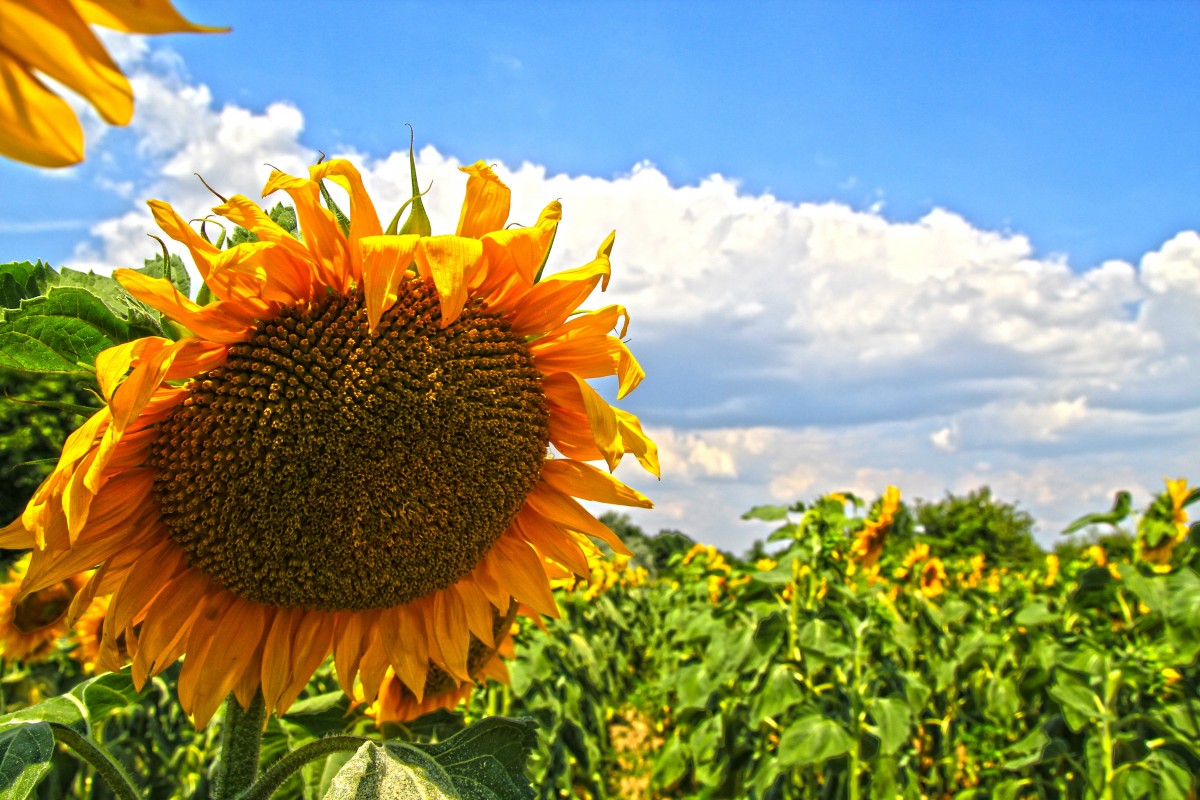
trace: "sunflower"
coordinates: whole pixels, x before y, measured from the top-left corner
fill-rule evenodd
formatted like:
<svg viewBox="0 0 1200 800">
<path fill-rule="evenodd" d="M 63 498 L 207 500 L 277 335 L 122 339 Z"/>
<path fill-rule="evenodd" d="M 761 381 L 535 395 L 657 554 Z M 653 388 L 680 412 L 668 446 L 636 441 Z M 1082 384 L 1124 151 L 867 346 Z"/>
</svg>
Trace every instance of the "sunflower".
<svg viewBox="0 0 1200 800">
<path fill-rule="evenodd" d="M 43 167 L 59 167 L 77 163 L 83 159 L 83 135 L 79 122 L 69 105 L 36 76 L 36 72 L 55 80 L 86 99 L 110 125 L 127 125 L 133 114 L 133 97 L 130 84 L 88 25 L 94 24 L 127 33 L 213 32 L 225 29 L 194 25 L 181 16 L 167 0 L 0 0 L 0 141 L 0 155 Z"/>
<path fill-rule="evenodd" d="M 887 533 L 892 525 L 899 506 L 900 492 L 896 486 L 888 486 L 882 499 L 876 519 L 867 521 L 851 546 L 851 557 L 858 566 L 871 567 L 876 564 L 883 550 Z"/>
<path fill-rule="evenodd" d="M 1156 572 L 1170 572 L 1170 563 L 1176 547 L 1187 539 L 1189 524 L 1186 504 L 1191 491 L 1185 478 L 1174 479 L 1166 479 L 1167 489 L 1153 502 L 1139 525 L 1138 553 L 1141 559 L 1150 564 Z"/>
<path fill-rule="evenodd" d="M 285 711 L 330 653 L 344 691 L 360 682 L 368 702 L 376 697 L 388 667 L 421 703 L 431 663 L 458 681 L 469 681 L 471 637 L 493 647 L 493 617 L 515 600 L 549 616 L 557 613 L 547 577 L 547 560 L 586 577 L 595 537 L 622 554 L 630 553 L 578 500 L 650 507 L 648 499 L 586 461 L 605 460 L 610 472 L 627 452 L 657 476 L 657 451 L 634 416 L 603 401 L 586 379 L 616 376 L 619 399 L 637 386 L 645 373 L 613 329 L 626 329 L 629 316 L 619 305 L 578 313 L 579 304 L 610 276 L 611 233 L 587 265 L 541 276 L 562 208 L 553 201 L 530 227 L 506 228 L 510 191 L 484 163 L 469 166 L 466 196 L 455 235 L 384 234 L 357 169 L 335 159 L 312 167 L 307 178 L 272 172 L 263 195 L 284 189 L 295 205 L 302 236 L 292 237 L 248 198 L 235 195 L 213 210 L 255 235 L 224 251 L 210 243 L 163 202 L 149 203 L 161 228 L 188 248 L 215 301 L 202 306 L 179 294 L 169 282 L 126 269 L 114 273 L 128 291 L 194 333 L 177 341 L 149 337 L 104 350 L 96 360 L 97 381 L 107 404 L 68 438 L 57 467 L 35 494 L 21 518 L 0 533 L 0 546 L 37 546 L 22 593 L 32 593 L 85 567 L 100 566 L 71 612 L 80 614 L 94 595 L 112 594 L 103 637 L 113 643 L 125 632 L 137 685 L 186 654 L 178 685 L 181 704 L 201 727 L 230 692 L 246 707 L 260 688 L 269 710 Z M 325 179 L 349 195 L 349 220 L 320 204 Z"/>
<path fill-rule="evenodd" d="M 921 569 L 919 584 L 919 592 L 927 598 L 933 598 L 943 593 L 946 575 L 943 563 L 940 558 L 934 557 L 928 560 Z"/>
<path fill-rule="evenodd" d="M 72 575 L 51 583 L 32 593 L 23 593 L 20 586 L 26 575 L 30 559 L 26 554 L 8 569 L 6 582 L 0 585 L 0 655 L 9 660 L 32 662 L 44 660 L 50 653 L 55 642 L 68 634 L 67 613 L 73 598 L 84 582 L 86 576 Z"/>
</svg>

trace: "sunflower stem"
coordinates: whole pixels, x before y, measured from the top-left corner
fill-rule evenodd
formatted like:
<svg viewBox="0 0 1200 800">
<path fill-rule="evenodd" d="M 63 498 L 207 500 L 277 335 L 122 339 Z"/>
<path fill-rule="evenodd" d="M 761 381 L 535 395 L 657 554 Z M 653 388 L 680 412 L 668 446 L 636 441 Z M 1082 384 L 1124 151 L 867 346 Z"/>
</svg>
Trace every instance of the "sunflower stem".
<svg viewBox="0 0 1200 800">
<path fill-rule="evenodd" d="M 50 727 L 56 740 L 70 749 L 82 760 L 91 766 L 120 800 L 141 800 L 139 791 L 117 761 L 95 742 L 66 725 L 50 722 Z"/>
<path fill-rule="evenodd" d="M 283 785 L 290 776 L 307 764 L 336 752 L 353 752 L 358 750 L 364 742 L 371 741 L 365 737 L 342 735 L 323 738 L 304 745 L 289 753 L 267 768 L 256 782 L 242 793 L 236 796 L 236 800 L 265 800 Z"/>
<path fill-rule="evenodd" d="M 221 736 L 220 759 L 214 796 L 214 800 L 230 800 L 242 793 L 255 782 L 258 772 L 261 739 L 266 719 L 265 701 L 260 689 L 252 700 L 249 709 L 243 709 L 234 694 L 230 694 L 226 702 L 225 715 Z"/>
</svg>

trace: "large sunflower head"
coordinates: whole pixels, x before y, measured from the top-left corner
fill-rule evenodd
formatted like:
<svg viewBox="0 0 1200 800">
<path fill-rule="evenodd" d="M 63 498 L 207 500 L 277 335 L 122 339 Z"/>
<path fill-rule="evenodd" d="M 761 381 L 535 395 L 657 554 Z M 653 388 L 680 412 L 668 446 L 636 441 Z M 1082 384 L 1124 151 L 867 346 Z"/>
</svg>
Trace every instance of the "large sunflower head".
<svg viewBox="0 0 1200 800">
<path fill-rule="evenodd" d="M 149 337 L 105 350 L 97 359 L 97 379 L 107 404 L 68 438 L 57 467 L 18 520 L 0 536 L 0 546 L 37 545 L 23 592 L 33 592 L 80 568 L 100 566 L 84 598 L 112 593 L 103 637 L 126 636 L 138 684 L 186 653 L 178 687 L 183 704 L 202 725 L 231 690 L 247 706 L 260 686 L 269 708 L 287 709 L 321 661 L 332 652 L 344 689 L 360 681 L 368 701 L 376 697 L 388 668 L 421 703 L 431 665 L 459 681 L 468 681 L 472 637 L 490 644 L 495 615 L 516 601 L 545 614 L 556 614 L 544 564 L 550 561 L 586 577 L 594 537 L 627 554 L 618 539 L 579 504 L 579 499 L 648 507 L 648 500 L 587 461 L 603 461 L 611 471 L 627 452 L 657 475 L 657 452 L 634 416 L 607 403 L 586 381 L 615 375 L 623 398 L 644 375 L 620 336 L 629 320 L 620 305 L 579 313 L 580 302 L 609 279 L 610 234 L 587 265 L 542 276 L 561 210 L 554 201 L 531 227 L 506 228 L 510 191 L 485 164 L 467 167 L 467 193 L 455 235 L 385 234 L 357 170 L 344 160 L 316 164 L 304 178 L 273 172 L 263 194 L 284 190 L 293 201 L 300 230 L 294 237 L 245 196 L 234 196 L 213 210 L 254 235 L 227 250 L 214 245 L 160 201 L 149 204 L 162 230 L 189 250 L 213 300 L 203 305 L 179 294 L 170 282 L 125 269 L 115 274 L 129 292 L 192 332 L 176 341 Z M 349 219 L 326 200 L 324 181 L 348 193 Z"/>
</svg>

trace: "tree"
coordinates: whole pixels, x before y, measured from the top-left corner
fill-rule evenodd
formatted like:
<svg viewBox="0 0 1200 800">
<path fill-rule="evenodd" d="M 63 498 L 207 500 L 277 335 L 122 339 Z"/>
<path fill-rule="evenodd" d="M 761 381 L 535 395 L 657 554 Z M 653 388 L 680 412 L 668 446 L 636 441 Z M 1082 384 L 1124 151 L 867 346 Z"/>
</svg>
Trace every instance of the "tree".
<svg viewBox="0 0 1200 800">
<path fill-rule="evenodd" d="M 982 553 L 988 557 L 989 562 L 1001 565 L 1017 565 L 1034 563 L 1045 556 L 1032 535 L 1034 521 L 1031 515 L 1012 504 L 993 498 L 989 487 L 984 486 L 961 497 L 950 493 L 938 502 L 916 501 L 916 522 L 925 540 L 940 557 L 965 557 Z"/>
<path fill-rule="evenodd" d="M 634 554 L 632 562 L 635 566 L 642 566 L 654 575 L 668 566 L 672 555 L 686 553 L 696 543 L 690 537 L 676 530 L 663 529 L 653 536 L 647 536 L 641 528 L 633 523 L 628 515 L 607 510 L 599 519 L 619 537 Z"/>
</svg>

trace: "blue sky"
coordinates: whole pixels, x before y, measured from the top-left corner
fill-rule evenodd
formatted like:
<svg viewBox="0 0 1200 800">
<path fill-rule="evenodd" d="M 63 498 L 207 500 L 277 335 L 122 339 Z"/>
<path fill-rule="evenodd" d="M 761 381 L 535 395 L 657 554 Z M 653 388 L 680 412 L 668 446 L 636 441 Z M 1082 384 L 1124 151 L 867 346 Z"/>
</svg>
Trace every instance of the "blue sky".
<svg viewBox="0 0 1200 800">
<path fill-rule="evenodd" d="M 261 184 L 261 163 L 301 164 L 316 151 L 357 154 L 386 183 L 389 156 L 405 147 L 411 122 L 428 172 L 482 157 L 510 171 L 535 209 L 555 195 L 595 230 L 576 229 L 557 250 L 572 258 L 618 227 L 613 296 L 634 315 L 633 345 L 651 376 L 628 404 L 660 433 L 666 455 L 661 485 L 620 473 L 660 499 L 659 510 L 638 518 L 649 528 L 676 527 L 736 549 L 763 532 L 735 519 L 747 505 L 851 487 L 874 497 L 891 481 L 913 496 L 935 497 L 985 483 L 1034 511 L 1049 542 L 1057 525 L 1106 504 L 1116 487 L 1157 492 L 1164 474 L 1186 473 L 1197 447 L 1197 389 L 1188 317 L 1200 292 L 1200 247 L 1186 235 L 1200 227 L 1200 4 L 1164 3 L 680 3 L 528 4 L 179 2 L 193 21 L 233 26 L 227 35 L 160 37 L 111 45 L 144 92 L 130 129 L 105 129 L 91 120 L 88 162 L 55 175 L 0 162 L 0 256 L 111 269 L 141 241 L 135 211 L 150 191 L 177 203 L 193 198 L 191 170 L 248 194 Z"/>
</svg>

